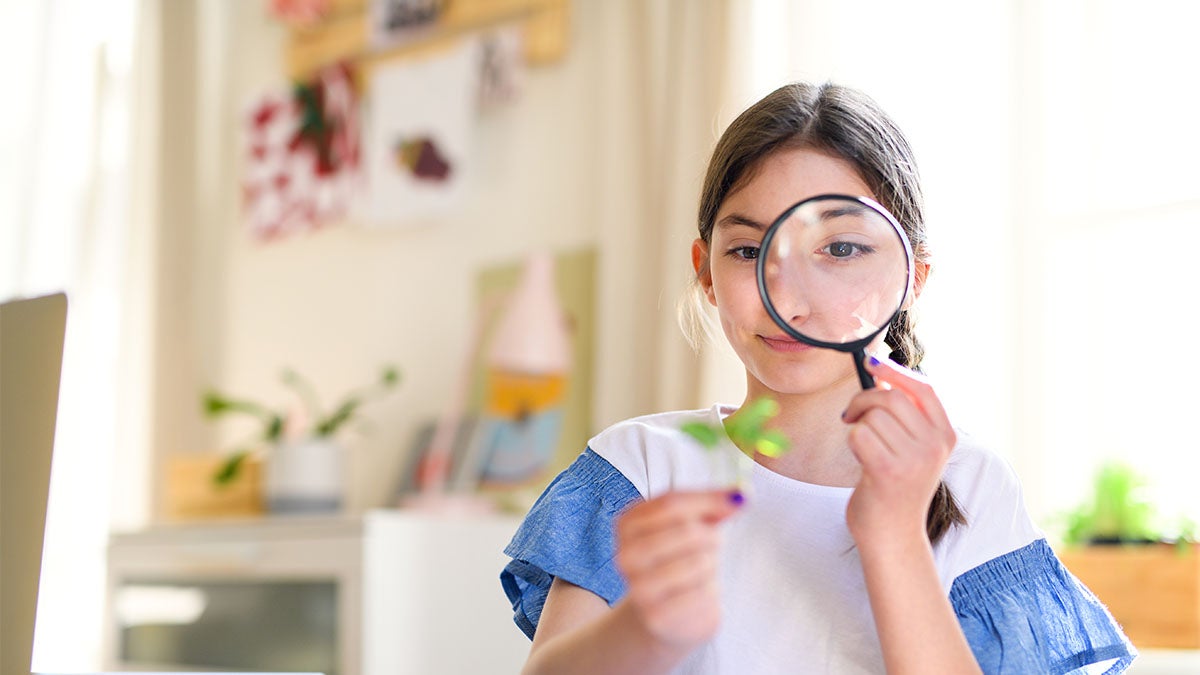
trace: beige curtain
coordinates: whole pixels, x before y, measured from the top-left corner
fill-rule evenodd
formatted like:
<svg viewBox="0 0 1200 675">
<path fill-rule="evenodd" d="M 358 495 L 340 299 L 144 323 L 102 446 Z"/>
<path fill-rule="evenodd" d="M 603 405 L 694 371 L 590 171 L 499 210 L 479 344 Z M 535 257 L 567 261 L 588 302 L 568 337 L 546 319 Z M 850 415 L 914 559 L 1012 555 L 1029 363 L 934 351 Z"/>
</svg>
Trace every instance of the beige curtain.
<svg viewBox="0 0 1200 675">
<path fill-rule="evenodd" d="M 105 547 L 110 524 L 143 506 L 137 500 L 147 479 L 130 459 L 139 457 L 129 425 L 138 402 L 127 397 L 131 371 L 136 371 L 141 343 L 129 328 L 147 283 L 136 243 L 144 233 L 135 204 L 137 173 L 151 170 L 138 163 L 152 130 L 145 126 L 145 100 L 134 95 L 147 84 L 145 14 L 151 0 L 124 0 L 97 4 L 84 0 L 54 0 L 37 3 L 0 3 L 0 23 L 7 32 L 0 46 L 5 63 L 13 64 L 8 103 L 0 113 L 0 284 L 0 300 L 66 290 L 69 305 L 32 667 L 41 672 L 91 671 L 100 667 Z"/>
<path fill-rule="evenodd" d="M 598 203 L 600 262 L 600 325 L 598 330 L 596 423 L 600 427 L 634 415 L 663 410 L 707 406 L 716 398 L 737 404 L 744 384 L 731 377 L 727 358 L 692 352 L 677 324 L 676 306 L 691 280 L 690 245 L 696 235 L 696 216 L 700 188 L 707 161 L 718 134 L 733 116 L 739 60 L 733 57 L 741 18 L 737 0 L 617 0 L 603 3 L 602 26 L 587 27 L 604 32 L 606 44 L 620 45 L 597 65 L 596 85 L 601 95 L 599 167 Z"/>
</svg>

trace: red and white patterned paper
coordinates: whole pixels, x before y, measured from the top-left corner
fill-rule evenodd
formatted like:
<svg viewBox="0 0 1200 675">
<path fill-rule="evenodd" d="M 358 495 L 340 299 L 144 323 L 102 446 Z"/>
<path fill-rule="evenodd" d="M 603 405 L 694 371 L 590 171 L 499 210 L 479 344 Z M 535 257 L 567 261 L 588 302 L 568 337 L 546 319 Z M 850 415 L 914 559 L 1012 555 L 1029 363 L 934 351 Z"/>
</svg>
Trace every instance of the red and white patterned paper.
<svg viewBox="0 0 1200 675">
<path fill-rule="evenodd" d="M 308 87 L 307 109 L 298 87 L 291 92 L 277 91 L 266 93 L 251 107 L 244 119 L 244 171 L 242 184 L 245 222 L 252 235 L 259 240 L 272 240 L 295 232 L 311 230 L 345 218 L 361 188 L 361 139 L 357 99 L 348 67 L 338 65 L 324 69 Z"/>
</svg>

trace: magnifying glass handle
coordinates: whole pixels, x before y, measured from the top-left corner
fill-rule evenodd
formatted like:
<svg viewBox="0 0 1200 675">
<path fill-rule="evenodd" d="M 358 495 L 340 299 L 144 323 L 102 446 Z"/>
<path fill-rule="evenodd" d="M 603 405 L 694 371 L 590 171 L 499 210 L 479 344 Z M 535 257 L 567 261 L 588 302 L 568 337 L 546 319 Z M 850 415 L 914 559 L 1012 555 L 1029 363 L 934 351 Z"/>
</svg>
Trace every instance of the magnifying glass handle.
<svg viewBox="0 0 1200 675">
<path fill-rule="evenodd" d="M 865 365 L 866 356 L 864 350 L 857 350 L 852 354 L 861 386 L 865 390 L 876 387 L 874 379 L 867 371 Z"/>
</svg>

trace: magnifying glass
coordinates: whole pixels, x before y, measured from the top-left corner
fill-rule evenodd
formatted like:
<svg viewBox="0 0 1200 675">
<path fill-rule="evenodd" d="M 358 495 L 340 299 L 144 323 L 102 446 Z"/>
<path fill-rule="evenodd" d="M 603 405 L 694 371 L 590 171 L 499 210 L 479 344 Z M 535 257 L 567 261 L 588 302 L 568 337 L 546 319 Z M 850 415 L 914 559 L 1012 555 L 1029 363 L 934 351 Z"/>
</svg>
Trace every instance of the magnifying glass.
<svg viewBox="0 0 1200 675">
<path fill-rule="evenodd" d="M 772 223 L 762 240 L 756 265 L 758 292 L 769 315 L 788 336 L 805 344 L 851 353 L 863 389 L 876 386 L 864 365 L 865 349 L 899 314 L 912 288 L 914 275 L 911 244 L 896 219 L 878 203 L 865 197 L 825 194 L 806 199 L 790 207 Z"/>
</svg>

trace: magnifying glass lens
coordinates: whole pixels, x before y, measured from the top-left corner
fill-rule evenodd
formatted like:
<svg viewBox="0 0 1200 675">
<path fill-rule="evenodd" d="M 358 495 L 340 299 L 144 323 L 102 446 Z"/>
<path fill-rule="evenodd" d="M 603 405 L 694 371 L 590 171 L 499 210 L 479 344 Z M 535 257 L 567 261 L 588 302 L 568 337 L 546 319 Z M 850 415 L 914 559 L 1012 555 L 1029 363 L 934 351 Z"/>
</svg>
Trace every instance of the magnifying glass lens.
<svg viewBox="0 0 1200 675">
<path fill-rule="evenodd" d="M 781 216 L 773 227 L 774 231 L 761 253 L 763 299 L 774 307 L 777 322 L 799 339 L 835 345 L 849 345 L 873 338 L 890 322 L 903 303 L 910 281 L 908 246 L 901 230 L 879 210 L 859 199 L 846 197 L 823 197 L 802 202 Z"/>
</svg>

